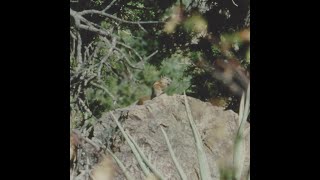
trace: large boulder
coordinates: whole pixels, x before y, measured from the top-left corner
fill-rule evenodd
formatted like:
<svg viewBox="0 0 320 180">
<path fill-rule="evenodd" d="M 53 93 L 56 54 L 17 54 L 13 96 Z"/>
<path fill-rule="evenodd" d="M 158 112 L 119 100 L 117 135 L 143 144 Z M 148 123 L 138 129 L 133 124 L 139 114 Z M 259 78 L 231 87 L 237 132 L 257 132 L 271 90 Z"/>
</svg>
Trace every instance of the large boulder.
<svg viewBox="0 0 320 180">
<path fill-rule="evenodd" d="M 167 179 L 180 179 L 176 168 L 170 156 L 169 151 L 162 132 L 160 126 L 164 127 L 176 156 L 188 178 L 189 179 L 199 179 L 199 167 L 195 145 L 195 141 L 187 115 L 185 103 L 183 95 L 177 95 L 169 96 L 165 94 L 145 102 L 144 105 L 133 105 L 126 108 L 117 109 L 112 112 L 119 120 L 124 128 L 133 138 L 143 150 L 146 156 L 151 158 L 151 161 L 164 176 Z M 230 110 L 225 111 L 224 109 L 191 97 L 187 97 L 192 113 L 192 115 L 203 141 L 204 148 L 207 156 L 211 172 L 212 179 L 220 179 L 220 167 L 232 163 L 232 151 L 235 138 L 239 125 L 237 114 Z M 144 179 L 143 174 L 128 144 L 123 137 L 123 136 L 109 112 L 102 116 L 93 128 L 93 135 L 92 140 L 111 149 L 114 153 L 123 163 L 134 179 Z M 246 149 L 245 168 L 249 169 L 250 151 L 250 124 L 246 122 L 247 129 L 246 144 Z M 121 171 L 117 171 L 116 179 L 125 179 Z"/>
</svg>

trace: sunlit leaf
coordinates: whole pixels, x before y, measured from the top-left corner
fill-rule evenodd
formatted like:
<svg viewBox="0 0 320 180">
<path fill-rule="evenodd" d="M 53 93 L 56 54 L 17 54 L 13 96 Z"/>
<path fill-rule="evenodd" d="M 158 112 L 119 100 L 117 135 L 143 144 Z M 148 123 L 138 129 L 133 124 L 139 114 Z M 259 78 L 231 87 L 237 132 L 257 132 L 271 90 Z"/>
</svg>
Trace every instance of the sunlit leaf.
<svg viewBox="0 0 320 180">
<path fill-rule="evenodd" d="M 201 15 L 197 14 L 193 15 L 184 22 L 184 27 L 189 31 L 195 32 L 198 33 L 206 32 L 207 30 L 207 26 L 208 26 L 207 22 Z"/>
<path fill-rule="evenodd" d="M 173 7 L 172 10 L 169 20 L 165 23 L 164 28 L 164 32 L 168 33 L 169 34 L 174 32 L 176 28 L 183 20 L 184 6 L 177 5 Z"/>
</svg>

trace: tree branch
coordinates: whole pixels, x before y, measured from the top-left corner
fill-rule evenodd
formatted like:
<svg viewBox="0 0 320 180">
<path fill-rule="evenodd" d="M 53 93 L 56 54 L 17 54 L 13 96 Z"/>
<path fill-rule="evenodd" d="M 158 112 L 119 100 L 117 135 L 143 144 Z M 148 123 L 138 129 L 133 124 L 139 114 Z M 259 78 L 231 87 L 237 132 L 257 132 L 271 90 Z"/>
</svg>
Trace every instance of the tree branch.
<svg viewBox="0 0 320 180">
<path fill-rule="evenodd" d="M 150 55 L 144 59 L 145 61 L 149 59 L 153 56 L 158 53 L 158 50 L 157 50 Z"/>
<path fill-rule="evenodd" d="M 237 7 L 239 6 L 233 1 L 235 0 L 231 0 L 233 4 Z"/>
<path fill-rule="evenodd" d="M 100 65 L 98 69 L 98 78 L 100 81 L 101 76 L 101 72 L 103 65 L 107 60 L 110 56 L 116 44 L 116 40 L 114 37 L 111 48 L 109 50 L 107 55 L 101 60 Z"/>
<path fill-rule="evenodd" d="M 91 84 L 103 90 L 112 98 L 115 103 L 116 101 L 116 100 L 115 96 L 111 94 L 111 93 L 107 88 L 93 82 L 91 82 Z"/>
<path fill-rule="evenodd" d="M 80 33 L 78 31 L 77 36 L 77 41 L 78 39 L 77 44 L 77 60 L 80 66 L 83 62 L 82 61 L 82 55 L 81 50 L 82 46 L 82 42 Z"/>
<path fill-rule="evenodd" d="M 106 8 L 102 10 L 102 12 L 106 12 L 107 10 L 111 8 L 111 7 L 116 1 L 117 0 L 113 0 Z"/>
<path fill-rule="evenodd" d="M 140 60 L 143 61 L 143 59 L 139 54 L 138 52 L 128 45 L 125 44 L 121 42 L 117 42 L 117 44 L 121 45 L 133 51 Z"/>
<path fill-rule="evenodd" d="M 125 61 L 129 66 L 130 67 L 136 69 L 143 70 L 141 68 L 137 67 L 136 67 L 133 65 L 131 63 L 129 59 L 119 48 L 115 47 L 114 49 L 116 50 L 121 54 Z"/>
<path fill-rule="evenodd" d="M 116 20 L 123 23 L 132 24 L 137 24 L 135 25 L 144 24 L 153 24 L 164 23 L 160 21 L 129 21 L 121 19 L 115 16 L 101 11 L 95 10 L 83 10 L 85 11 L 78 12 L 78 14 L 83 16 L 84 15 L 91 14 L 95 14 L 111 18 L 112 19 Z"/>
<path fill-rule="evenodd" d="M 75 19 L 75 23 L 76 27 L 82 29 L 97 33 L 104 36 L 110 36 L 110 33 L 104 30 L 96 28 L 97 27 L 94 27 L 93 23 L 92 23 L 84 18 L 77 12 L 73 10 L 70 7 L 70 15 Z M 81 21 L 85 22 L 88 25 L 85 25 L 81 24 Z"/>
</svg>

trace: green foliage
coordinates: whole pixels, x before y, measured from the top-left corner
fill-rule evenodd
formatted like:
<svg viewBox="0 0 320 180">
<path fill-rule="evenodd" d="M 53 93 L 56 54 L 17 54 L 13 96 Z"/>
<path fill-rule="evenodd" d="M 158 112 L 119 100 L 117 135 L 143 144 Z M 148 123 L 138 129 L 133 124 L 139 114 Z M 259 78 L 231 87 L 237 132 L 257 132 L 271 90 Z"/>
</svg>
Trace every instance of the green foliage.
<svg viewBox="0 0 320 180">
<path fill-rule="evenodd" d="M 98 118 L 103 112 L 130 105 L 135 102 L 141 97 L 150 95 L 152 84 L 163 76 L 169 76 L 173 81 L 166 91 L 167 95 L 181 94 L 185 91 L 189 95 L 205 101 L 218 97 L 225 99 L 233 110 L 237 111 L 240 98 L 235 96 L 228 88 L 227 84 L 214 76 L 216 69 L 212 67 L 216 59 L 223 58 L 233 58 L 238 59 L 243 67 L 249 70 L 250 64 L 250 50 L 248 41 L 243 40 L 245 36 L 241 33 L 244 23 L 240 18 L 245 18 L 249 7 L 248 1 L 239 2 L 239 7 L 235 7 L 231 2 L 227 3 L 221 0 L 215 1 L 200 2 L 191 0 L 182 0 L 184 6 L 180 6 L 180 1 L 166 0 L 159 1 L 143 0 L 134 1 L 120 0 L 115 2 L 106 12 L 120 19 L 133 22 L 142 21 L 165 21 L 157 24 L 136 24 L 126 23 L 110 18 L 97 15 L 86 15 L 85 18 L 110 33 L 110 37 L 105 37 L 96 33 L 81 30 L 83 54 L 89 53 L 90 62 L 80 65 L 77 59 L 77 50 L 70 55 L 71 73 L 74 77 L 71 81 L 71 93 L 76 102 L 77 97 L 82 99 L 94 116 Z M 112 2 L 112 0 L 105 1 L 95 0 L 90 2 L 72 3 L 70 7 L 76 11 L 91 9 L 102 10 Z M 164 29 L 168 23 L 173 23 L 173 30 L 170 34 Z M 104 88 L 100 88 L 88 83 L 88 79 Z M 77 36 L 76 29 L 72 21 L 72 32 Z M 92 56 L 95 47 L 99 47 L 96 54 Z M 78 111 L 83 112 L 85 108 L 79 106 Z M 99 65 L 104 59 L 105 65 Z M 99 73 L 99 77 L 90 78 Z M 111 44 L 115 40 L 117 44 Z M 145 59 L 152 54 L 151 58 Z M 81 106 L 77 101 L 76 105 Z M 71 46 L 73 42 L 70 38 Z M 113 47 L 117 48 L 110 51 Z"/>
<path fill-rule="evenodd" d="M 238 112 L 240 99 L 240 96 L 231 91 L 230 86 L 234 86 L 234 84 L 230 84 L 229 80 L 225 80 L 217 77 L 217 75 L 223 74 L 228 70 L 224 69 L 219 71 L 219 66 L 214 66 L 215 61 L 222 60 L 226 62 L 226 65 L 230 64 L 230 68 L 234 68 L 237 67 L 237 64 L 231 64 L 235 62 L 230 60 L 237 59 L 240 66 L 244 68 L 246 71 L 250 71 L 250 55 L 249 42 L 248 31 L 245 30 L 240 32 L 230 33 L 221 34 L 219 43 L 215 43 L 211 45 L 209 52 L 199 51 L 193 51 L 191 56 L 194 63 L 188 67 L 186 73 L 192 76 L 191 82 L 191 86 L 188 95 L 198 98 L 205 101 L 224 101 L 227 109 L 231 109 L 236 112 Z M 207 57 L 209 53 L 211 58 Z M 233 71 L 229 73 L 232 75 Z M 210 60 L 212 57 L 213 61 Z"/>
<path fill-rule="evenodd" d="M 191 32 L 195 32 L 200 33 L 204 31 L 206 31 L 207 27 L 207 21 L 199 14 L 193 14 L 192 16 L 185 21 L 184 26 L 185 27 L 187 31 Z"/>
<path fill-rule="evenodd" d="M 174 54 L 170 58 L 163 60 L 159 70 L 155 66 L 148 64 L 146 64 L 143 70 L 135 72 L 134 76 L 136 80 L 124 79 L 120 80 L 116 75 L 109 75 L 107 79 L 103 84 L 106 88 L 107 86 L 109 90 L 117 99 L 117 104 L 115 105 L 111 97 L 101 89 L 95 87 L 86 89 L 86 95 L 88 99 L 92 111 L 95 116 L 99 117 L 105 111 L 119 107 L 125 107 L 132 104 L 137 101 L 140 97 L 147 96 L 151 96 L 151 89 L 154 82 L 160 79 L 161 76 L 165 76 L 170 77 L 173 81 L 171 86 L 167 90 L 168 95 L 176 94 L 180 94 L 189 87 L 190 83 L 190 77 L 185 75 L 183 73 L 187 66 L 188 59 L 183 58 L 180 54 Z"/>
<path fill-rule="evenodd" d="M 217 98 L 222 101 L 227 103 L 229 110 L 239 111 L 240 97 L 230 90 L 235 83 L 234 77 L 228 78 L 222 78 L 216 75 L 226 75 L 230 69 L 219 69 L 217 61 L 222 60 L 231 64 L 232 60 L 237 60 L 245 70 L 250 71 L 250 24 L 244 25 L 248 15 L 250 0 L 239 1 L 237 7 L 231 1 L 219 0 L 198 1 L 190 0 L 177 1 L 173 0 L 140 0 L 134 1 L 124 0 L 112 1 L 93 0 L 91 1 L 81 1 L 71 4 L 72 11 L 78 12 L 91 9 L 98 11 L 105 9 L 113 1 L 113 5 L 104 12 L 110 16 L 104 16 L 100 14 L 87 14 L 77 20 L 81 21 L 81 25 L 91 27 L 82 29 L 76 26 L 76 16 L 71 17 L 70 40 L 70 96 L 71 118 L 75 120 L 71 124 L 74 129 L 95 121 L 104 112 L 119 108 L 128 106 L 138 101 L 140 97 L 151 95 L 151 89 L 154 82 L 159 80 L 161 76 L 166 76 L 174 80 L 166 91 L 167 95 L 186 93 L 190 96 L 206 101 Z M 232 179 L 236 173 L 228 170 L 221 172 L 221 179 Z M 139 21 L 160 21 L 157 23 L 146 24 L 137 23 Z M 250 119 L 250 114 L 246 113 L 246 118 Z M 128 134 L 127 141 L 132 141 Z M 201 156 L 201 160 L 205 160 L 205 156 Z M 239 158 L 238 165 L 242 164 Z M 80 41 L 82 47 L 78 47 Z M 202 174 L 207 174 L 203 170 Z"/>
<path fill-rule="evenodd" d="M 211 50 L 214 56 L 217 57 L 222 55 L 221 52 L 220 47 L 219 49 L 218 45 L 214 44 L 211 46 Z"/>
<path fill-rule="evenodd" d="M 168 88 L 166 92 L 170 95 L 175 94 L 181 94 L 190 86 L 190 82 L 191 76 L 185 74 L 184 72 L 187 68 L 190 63 L 188 58 L 185 57 L 180 54 L 173 54 L 170 58 L 162 62 L 161 68 L 160 71 L 160 75 L 166 76 L 170 77 L 173 81 L 171 85 Z"/>
</svg>

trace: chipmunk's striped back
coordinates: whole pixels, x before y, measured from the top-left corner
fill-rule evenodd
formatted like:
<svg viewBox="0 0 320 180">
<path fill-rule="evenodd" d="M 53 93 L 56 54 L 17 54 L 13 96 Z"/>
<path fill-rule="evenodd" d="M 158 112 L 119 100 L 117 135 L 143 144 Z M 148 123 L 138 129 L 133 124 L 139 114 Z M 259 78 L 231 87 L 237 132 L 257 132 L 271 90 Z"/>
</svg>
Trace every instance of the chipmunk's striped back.
<svg viewBox="0 0 320 180">
<path fill-rule="evenodd" d="M 172 80 L 170 78 L 166 77 L 161 77 L 161 79 L 160 80 L 155 82 L 153 85 L 151 99 L 153 99 L 153 98 L 158 96 L 164 93 L 164 90 L 171 84 Z"/>
<path fill-rule="evenodd" d="M 136 104 L 139 105 L 143 105 L 144 101 L 153 99 L 154 98 L 161 95 L 162 94 L 163 94 L 165 89 L 171 84 L 172 80 L 170 78 L 166 77 L 160 77 L 162 78 L 158 81 L 157 81 L 153 84 L 151 97 L 149 96 L 145 96 L 140 98 Z"/>
</svg>

